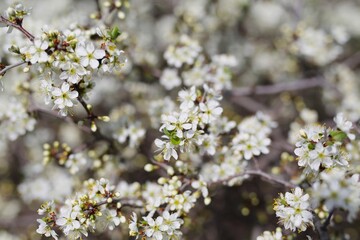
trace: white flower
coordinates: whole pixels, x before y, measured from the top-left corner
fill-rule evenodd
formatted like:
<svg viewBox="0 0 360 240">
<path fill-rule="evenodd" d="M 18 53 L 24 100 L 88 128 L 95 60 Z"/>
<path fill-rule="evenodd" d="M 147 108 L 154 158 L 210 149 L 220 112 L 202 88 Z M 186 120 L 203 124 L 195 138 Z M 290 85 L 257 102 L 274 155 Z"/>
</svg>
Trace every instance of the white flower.
<svg viewBox="0 0 360 240">
<path fill-rule="evenodd" d="M 204 134 L 199 138 L 198 145 L 201 146 L 201 151 L 202 153 L 206 153 L 210 155 L 215 155 L 216 151 L 216 148 L 218 144 L 217 141 L 217 137 L 213 134 Z"/>
<path fill-rule="evenodd" d="M 262 235 L 257 237 L 256 240 L 282 240 L 283 238 L 282 232 L 281 228 L 276 228 L 276 232 L 264 231 Z"/>
<path fill-rule="evenodd" d="M 61 86 L 61 88 L 56 88 L 56 87 L 52 90 L 52 94 L 55 99 L 54 101 L 55 107 L 59 108 L 60 110 L 64 110 L 66 111 L 61 111 L 62 114 L 65 115 L 67 114 L 66 109 L 68 107 L 73 107 L 74 103 L 72 101 L 78 97 L 78 92 L 74 90 L 72 92 L 70 89 L 70 85 L 66 82 L 64 82 Z"/>
<path fill-rule="evenodd" d="M 183 223 L 183 220 L 178 218 L 178 213 L 175 213 L 171 214 L 167 211 L 164 211 L 162 215 L 163 219 L 163 223 L 166 227 L 167 229 L 166 231 L 168 235 L 173 235 L 176 230 L 180 228 Z"/>
<path fill-rule="evenodd" d="M 137 216 L 135 212 L 132 213 L 132 218 L 129 225 L 129 231 L 130 229 L 129 234 L 131 236 L 136 236 L 139 232 L 137 225 Z"/>
<path fill-rule="evenodd" d="M 176 66 L 174 67 L 179 68 L 185 63 L 186 63 L 190 65 L 194 63 L 195 59 L 198 55 L 199 53 L 202 49 L 197 41 L 191 40 L 188 36 L 184 35 L 182 35 L 179 40 L 179 42 L 177 46 L 171 45 L 169 46 L 164 54 L 164 57 L 169 65 Z"/>
<path fill-rule="evenodd" d="M 117 211 L 115 209 L 111 209 L 109 210 L 105 210 L 104 213 L 105 220 L 108 224 L 108 227 L 111 231 L 123 221 L 121 217 L 118 217 Z"/>
<path fill-rule="evenodd" d="M 192 124 L 188 122 L 188 114 L 184 113 L 181 113 L 179 116 L 173 115 L 164 116 L 164 125 L 160 129 L 165 128 L 169 131 L 176 131 L 176 136 L 180 138 L 183 138 L 184 134 L 184 130 L 189 130 L 192 128 Z"/>
<path fill-rule="evenodd" d="M 182 73 L 182 77 L 186 86 L 200 86 L 203 84 L 204 84 L 206 76 L 206 69 L 201 67 L 194 67 L 187 71 L 185 71 Z"/>
<path fill-rule="evenodd" d="M 176 150 L 175 151 L 175 146 L 169 142 L 158 139 L 155 139 L 155 144 L 161 151 L 164 156 L 164 159 L 168 161 L 169 161 L 172 156 L 176 161 L 178 158 L 178 154 Z"/>
<path fill-rule="evenodd" d="M 84 67 L 76 63 L 68 62 L 66 62 L 61 68 L 66 71 L 61 72 L 59 78 L 63 80 L 66 80 L 74 84 L 78 83 L 86 73 L 86 71 Z"/>
<path fill-rule="evenodd" d="M 45 237 L 50 237 L 51 235 L 54 239 L 58 240 L 58 238 L 56 232 L 50 228 L 50 226 L 46 224 L 46 222 L 41 219 L 37 219 L 37 222 L 40 224 L 37 230 L 35 231 L 38 233 L 47 236 Z"/>
<path fill-rule="evenodd" d="M 183 90 L 179 91 L 178 96 L 179 96 L 179 100 L 181 103 L 180 105 L 180 109 L 186 111 L 191 109 L 195 106 L 195 102 L 197 97 L 196 93 L 196 89 L 195 86 L 194 86 L 187 90 Z"/>
<path fill-rule="evenodd" d="M 56 221 L 56 224 L 61 227 L 63 231 L 66 235 L 69 234 L 70 231 L 80 229 L 81 226 L 79 221 L 77 220 L 76 219 L 78 213 L 73 211 L 73 209 L 72 208 L 68 206 L 64 206 L 60 211 L 60 214 Z"/>
<path fill-rule="evenodd" d="M 355 138 L 355 134 L 350 133 L 350 132 L 352 128 L 352 122 L 349 121 L 345 118 L 343 113 L 339 113 L 335 116 L 334 121 L 339 129 L 346 133 L 350 140 L 354 140 Z"/>
<path fill-rule="evenodd" d="M 99 60 L 103 58 L 105 55 L 105 51 L 102 49 L 95 49 L 94 45 L 92 43 L 88 43 L 85 45 L 81 43 L 80 42 L 77 46 L 75 51 L 76 53 L 80 58 L 80 62 L 82 66 L 86 67 L 90 65 L 90 67 L 94 69 L 98 68 L 99 64 Z"/>
<path fill-rule="evenodd" d="M 203 123 L 207 124 L 212 122 L 218 118 L 221 114 L 223 111 L 223 109 L 219 106 L 219 102 L 218 102 L 214 100 L 210 100 L 210 101 L 206 103 L 202 103 L 202 101 L 199 105 L 200 109 L 203 113 L 201 115 L 201 119 Z"/>
<path fill-rule="evenodd" d="M 30 61 L 32 65 L 33 64 L 38 63 L 36 62 L 42 63 L 47 61 L 48 59 L 48 55 L 45 51 L 48 47 L 49 45 L 47 41 L 39 39 L 35 39 L 33 43 L 33 45 L 21 48 L 20 51 L 21 53 L 25 55 L 25 61 Z"/>
<path fill-rule="evenodd" d="M 332 166 L 333 164 L 333 162 L 331 156 L 330 148 L 328 147 L 324 147 L 322 143 L 320 143 L 320 142 L 316 144 L 315 149 L 309 152 L 309 156 L 311 160 L 310 164 L 309 164 L 312 169 L 316 171 L 319 170 L 320 165 L 325 167 L 328 168 Z"/>
<path fill-rule="evenodd" d="M 181 85 L 181 80 L 178 75 L 176 69 L 170 69 L 168 68 L 164 70 L 160 78 L 160 84 L 164 86 L 166 88 L 164 89 L 170 90 L 176 87 Z"/>
<path fill-rule="evenodd" d="M 69 170 L 71 174 L 75 174 L 80 171 L 80 167 L 85 167 L 86 163 L 87 163 L 87 159 L 85 157 L 82 153 L 76 153 L 69 155 L 69 156 L 65 163 L 65 167 L 69 168 L 71 170 Z"/>
<path fill-rule="evenodd" d="M 148 226 L 146 226 L 145 231 L 145 235 L 150 238 L 151 237 L 157 240 L 162 240 L 163 238 L 163 232 L 168 230 L 168 226 L 163 224 L 163 217 L 159 216 L 154 220 L 151 215 L 150 217 L 151 212 L 147 217 L 143 217 L 143 219 L 147 222 Z"/>
</svg>

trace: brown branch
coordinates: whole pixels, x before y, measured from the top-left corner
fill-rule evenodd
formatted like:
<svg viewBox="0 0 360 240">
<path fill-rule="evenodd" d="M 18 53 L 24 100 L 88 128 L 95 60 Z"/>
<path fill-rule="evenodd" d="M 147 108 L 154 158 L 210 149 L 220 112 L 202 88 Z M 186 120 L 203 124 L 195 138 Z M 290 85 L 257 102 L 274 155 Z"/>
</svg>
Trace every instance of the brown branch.
<svg viewBox="0 0 360 240">
<path fill-rule="evenodd" d="M 76 121 L 76 120 L 72 118 L 67 116 L 65 117 L 61 116 L 57 113 L 46 109 L 34 107 L 30 109 L 30 112 L 46 114 L 47 115 L 60 119 L 72 124 L 76 125 L 79 129 L 90 134 L 91 130 L 85 126 L 79 125 Z"/>
<path fill-rule="evenodd" d="M 334 212 L 334 208 L 332 211 L 330 211 L 328 216 L 323 224 L 322 224 L 320 219 L 316 213 L 314 211 L 313 214 L 314 218 L 313 223 L 314 221 L 315 228 L 319 235 L 319 239 L 322 240 L 328 240 L 330 239 L 329 234 L 327 228 L 330 223 L 331 218 Z"/>
<path fill-rule="evenodd" d="M 12 27 L 18 30 L 24 34 L 29 40 L 33 42 L 35 38 L 32 34 L 22 27 L 22 25 L 15 23 L 9 20 L 2 16 L 0 16 L 0 22 L 2 22 L 7 25 L 7 26 Z"/>
<path fill-rule="evenodd" d="M 254 95 L 272 95 L 277 94 L 288 91 L 296 91 L 308 89 L 318 87 L 324 86 L 325 82 L 323 77 L 318 76 L 313 78 L 297 80 L 298 81 L 287 82 L 270 85 L 263 86 L 245 87 L 234 88 L 230 93 L 232 97 L 236 97 Z"/>
<path fill-rule="evenodd" d="M 248 175 L 259 176 L 265 179 L 269 182 L 273 182 L 283 186 L 287 188 L 295 188 L 296 186 L 296 185 L 289 182 L 275 177 L 271 175 L 260 170 L 246 170 L 245 172 L 238 174 L 236 174 L 227 178 L 216 181 L 209 183 L 209 185 L 215 185 L 220 183 L 224 183 L 229 181 L 235 178 L 244 176 Z"/>
<path fill-rule="evenodd" d="M 77 98 L 80 103 L 85 110 L 87 114 L 87 120 L 88 118 L 91 122 L 91 124 L 95 124 L 95 121 L 93 121 L 99 117 L 93 113 L 92 109 L 89 108 L 88 105 L 82 97 L 80 94 Z M 109 143 L 112 148 L 116 149 L 115 142 L 114 144 L 114 139 L 108 137 L 102 134 L 98 127 L 96 126 L 95 132 L 94 129 L 91 129 L 92 134 L 97 138 L 105 141 Z M 79 91 L 76 87 L 76 89 L 79 93 Z"/>
<path fill-rule="evenodd" d="M 24 61 L 10 65 L 7 66 L 2 69 L 1 68 L 0 75 L 0 76 L 4 76 L 8 70 L 13 69 L 11 68 L 15 68 L 24 64 L 26 64 L 26 62 L 22 62 Z"/>
</svg>

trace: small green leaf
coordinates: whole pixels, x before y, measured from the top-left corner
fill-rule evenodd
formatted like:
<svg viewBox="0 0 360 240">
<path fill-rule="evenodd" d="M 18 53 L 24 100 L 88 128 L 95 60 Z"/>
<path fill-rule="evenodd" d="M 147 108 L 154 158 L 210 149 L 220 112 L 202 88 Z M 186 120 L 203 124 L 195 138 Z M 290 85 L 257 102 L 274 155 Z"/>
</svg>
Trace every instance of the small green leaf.
<svg viewBox="0 0 360 240">
<path fill-rule="evenodd" d="M 314 150 L 315 148 L 315 144 L 311 143 L 308 144 L 308 149 L 310 150 Z"/>
<path fill-rule="evenodd" d="M 112 28 L 109 32 L 110 37 L 112 41 L 115 41 L 117 38 L 121 33 L 118 27 L 116 26 Z"/>
<path fill-rule="evenodd" d="M 329 134 L 330 136 L 333 140 L 341 142 L 342 141 L 346 138 L 347 138 L 347 134 L 344 132 L 340 130 L 333 130 L 332 132 L 331 130 Z"/>
<path fill-rule="evenodd" d="M 181 141 L 181 139 L 179 137 L 175 136 L 171 136 L 170 141 L 173 145 L 179 145 Z"/>
<path fill-rule="evenodd" d="M 171 136 L 171 132 L 169 132 L 165 127 L 163 130 L 166 135 L 170 137 Z"/>
</svg>

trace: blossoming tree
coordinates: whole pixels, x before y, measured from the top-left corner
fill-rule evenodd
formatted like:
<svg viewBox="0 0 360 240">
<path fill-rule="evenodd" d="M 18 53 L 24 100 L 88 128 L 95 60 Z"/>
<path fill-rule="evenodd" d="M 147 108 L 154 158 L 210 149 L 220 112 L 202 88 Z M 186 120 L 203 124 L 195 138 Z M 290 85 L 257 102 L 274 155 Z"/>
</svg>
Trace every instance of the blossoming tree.
<svg viewBox="0 0 360 240">
<path fill-rule="evenodd" d="M 177 1 L 113 0 L 75 1 L 67 0 L 50 10 L 50 15 L 68 13 L 67 19 L 60 18 L 47 24 L 35 18 L 48 14 L 37 10 L 51 3 L 31 1 L 33 10 L 18 2 L 9 4 L 0 17 L 2 48 L 1 52 L 0 157 L 0 202 L 2 206 L 0 239 L 39 239 L 43 236 L 58 239 L 266 239 L 353 239 L 360 234 L 356 226 L 360 210 L 359 153 L 359 86 L 355 71 L 360 62 L 356 47 L 357 33 L 351 27 L 340 21 L 324 26 L 316 26 L 316 20 L 310 18 L 308 2 L 227 0 L 223 1 Z M 345 4 L 339 4 L 338 20 L 342 12 L 351 8 Z M 228 229 L 219 221 L 240 226 Z M 327 15 L 335 9 L 325 9 Z M 231 213 L 219 210 L 219 205 Z"/>
</svg>

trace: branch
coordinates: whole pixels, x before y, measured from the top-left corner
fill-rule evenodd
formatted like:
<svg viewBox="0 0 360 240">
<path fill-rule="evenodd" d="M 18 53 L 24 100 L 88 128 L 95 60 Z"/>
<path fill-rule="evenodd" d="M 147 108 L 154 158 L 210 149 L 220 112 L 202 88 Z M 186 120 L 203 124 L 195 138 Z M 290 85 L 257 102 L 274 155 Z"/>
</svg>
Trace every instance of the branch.
<svg viewBox="0 0 360 240">
<path fill-rule="evenodd" d="M 22 27 L 22 25 L 15 23 L 9 20 L 2 16 L 0 16 L 0 22 L 4 23 L 5 24 L 10 27 L 12 27 L 18 30 L 24 34 L 29 40 L 33 42 L 35 38 L 32 34 Z"/>
<path fill-rule="evenodd" d="M 246 87 L 235 88 L 229 93 L 234 97 L 253 95 L 271 95 L 281 93 L 287 91 L 296 91 L 301 90 L 318 87 L 324 86 L 325 82 L 323 77 L 316 77 L 307 79 L 303 79 L 291 82 L 279 83 L 271 85 L 262 86 Z"/>
<path fill-rule="evenodd" d="M 323 224 L 321 224 L 321 221 L 317 214 L 314 212 L 313 211 L 314 220 L 314 224 L 317 231 L 319 235 L 320 240 L 328 240 L 330 239 L 329 234 L 327 230 L 327 228 L 330 223 L 331 218 L 334 212 L 334 208 L 329 214 L 327 218 Z"/>
<path fill-rule="evenodd" d="M 109 143 L 112 148 L 113 146 L 114 150 L 116 147 L 112 138 L 110 138 L 102 134 L 96 125 L 94 120 L 98 118 L 98 116 L 93 113 L 89 106 L 82 97 L 80 94 L 77 98 L 78 100 L 85 110 L 87 114 L 87 119 L 89 119 L 91 121 L 91 131 L 94 136 L 99 139 L 101 139 Z M 95 129 L 92 127 L 93 123 L 95 125 Z M 78 90 L 79 92 L 79 89 L 75 89 Z"/>
<path fill-rule="evenodd" d="M 283 186 L 287 188 L 295 188 L 296 186 L 296 185 L 284 180 L 280 179 L 277 178 L 271 175 L 260 170 L 246 170 L 246 171 L 240 174 L 236 174 L 227 178 L 212 182 L 208 185 L 215 185 L 215 184 L 227 182 L 235 178 L 244 176 L 248 175 L 259 176 L 267 180 L 267 181 L 276 183 Z"/>
<path fill-rule="evenodd" d="M 3 68 L 0 72 L 0 76 L 4 76 L 8 70 L 13 69 L 11 68 L 15 68 L 22 65 L 28 63 L 26 62 L 22 62 L 24 61 L 10 65 L 7 66 Z"/>
</svg>

